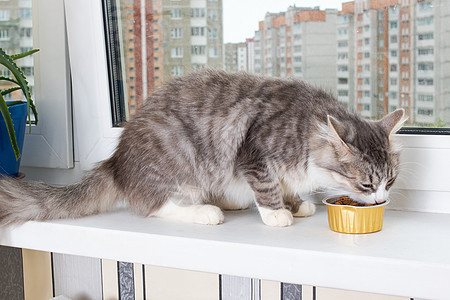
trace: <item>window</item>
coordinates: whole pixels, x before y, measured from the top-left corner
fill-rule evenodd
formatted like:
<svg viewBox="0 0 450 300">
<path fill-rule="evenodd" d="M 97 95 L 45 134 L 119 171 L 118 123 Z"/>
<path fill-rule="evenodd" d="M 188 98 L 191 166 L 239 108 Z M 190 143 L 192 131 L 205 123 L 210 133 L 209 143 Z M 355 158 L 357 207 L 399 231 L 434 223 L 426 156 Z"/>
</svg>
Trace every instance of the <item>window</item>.
<svg viewBox="0 0 450 300">
<path fill-rule="evenodd" d="M 183 29 L 181 28 L 171 28 L 170 31 L 170 37 L 174 39 L 177 39 L 182 38 L 183 34 Z"/>
<path fill-rule="evenodd" d="M 338 71 L 343 72 L 349 71 L 348 70 L 348 66 L 346 65 L 338 65 Z"/>
<path fill-rule="evenodd" d="M 431 11 L 433 8 L 433 3 L 431 2 L 420 2 L 419 5 L 419 11 Z"/>
<path fill-rule="evenodd" d="M 184 67 L 182 66 L 172 66 L 171 69 L 171 75 L 174 76 L 182 76 L 184 73 Z"/>
<path fill-rule="evenodd" d="M 21 7 L 19 13 L 20 18 L 24 20 L 26 19 L 30 19 L 32 16 L 32 9 L 28 7 Z"/>
<path fill-rule="evenodd" d="M 219 51 L 217 47 L 210 47 L 209 50 L 209 57 L 213 58 L 218 57 L 219 57 Z"/>
<path fill-rule="evenodd" d="M 219 17 L 218 18 L 219 14 L 217 9 L 209 9 L 208 12 L 208 20 L 213 21 L 218 21 Z"/>
<path fill-rule="evenodd" d="M 418 35 L 418 39 L 419 41 L 424 40 L 430 40 L 434 39 L 434 33 L 430 32 L 431 33 L 419 33 Z"/>
<path fill-rule="evenodd" d="M 419 86 L 433 86 L 434 84 L 434 79 L 430 78 L 418 78 L 418 82 Z"/>
<path fill-rule="evenodd" d="M 433 16 L 429 16 L 431 17 L 418 18 L 417 22 L 419 26 L 422 26 L 433 25 L 434 21 L 434 17 Z"/>
<path fill-rule="evenodd" d="M 338 45 L 339 48 L 348 47 L 348 41 L 340 41 L 339 40 Z"/>
<path fill-rule="evenodd" d="M 194 36 L 204 36 L 205 34 L 205 27 L 191 27 L 191 35 Z"/>
<path fill-rule="evenodd" d="M 218 39 L 219 37 L 218 33 L 218 29 L 216 28 L 208 28 L 208 38 L 211 39 Z"/>
<path fill-rule="evenodd" d="M 8 41 L 10 39 L 9 30 L 10 29 L 0 29 L 0 41 Z"/>
<path fill-rule="evenodd" d="M 418 48 L 418 54 L 419 56 L 432 55 L 434 54 L 434 48 Z"/>
<path fill-rule="evenodd" d="M 348 95 L 348 90 L 338 90 L 338 96 L 347 97 Z"/>
<path fill-rule="evenodd" d="M 310 43 L 313 39 L 315 22 L 304 23 L 299 17 L 289 26 L 283 22 L 278 12 L 284 12 L 286 17 L 287 7 L 275 11 L 267 9 L 270 14 L 264 14 L 250 25 L 238 22 L 240 26 L 235 32 L 244 31 L 245 27 L 252 27 L 246 37 L 231 43 L 243 43 L 247 50 L 249 71 L 272 76 L 296 76 L 315 81 L 310 72 L 314 64 L 314 71 L 322 76 L 333 73 L 338 75 L 328 80 L 320 79 L 322 83 L 330 83 L 330 91 L 339 96 L 348 98 L 347 104 L 348 108 L 362 113 L 369 118 L 377 119 L 387 112 L 399 107 L 405 108 L 410 116 L 408 126 L 432 127 L 443 122 L 445 126 L 450 126 L 450 120 L 443 120 L 446 116 L 441 109 L 449 97 L 444 90 L 445 64 L 442 58 L 447 56 L 441 42 L 446 40 L 444 28 L 450 28 L 449 20 L 436 12 L 445 12 L 449 5 L 444 1 L 410 1 L 384 7 L 362 1 L 371 9 L 364 9 L 361 4 L 361 18 L 352 11 L 346 15 L 334 12 L 335 24 L 321 24 L 323 30 L 329 25 L 331 35 L 337 37 L 333 45 L 314 48 Z M 151 11 L 157 10 L 161 14 L 155 17 L 159 22 L 152 24 L 155 29 L 153 45 L 134 48 L 136 82 L 141 78 L 156 79 L 147 84 L 147 96 L 155 88 L 173 76 L 189 73 L 201 67 L 224 68 L 227 60 L 223 51 L 228 29 L 224 30 L 227 10 L 239 21 L 240 6 L 229 7 L 226 1 L 158 1 L 158 8 L 152 7 Z M 158 56 L 157 62 L 152 56 L 142 60 L 155 64 L 144 68 L 151 73 L 139 75 L 139 49 L 147 49 L 147 53 Z M 179 47 L 185 49 L 182 57 L 172 58 L 172 49 Z M 168 13 L 172 9 L 181 9 L 183 22 L 170 20 L 179 16 L 177 12 Z M 426 116 L 419 108 L 434 109 L 431 115 Z M 336 72 L 324 72 L 321 63 L 326 64 Z M 115 0 L 121 3 L 137 3 L 137 0 Z M 321 61 L 318 57 L 325 56 L 329 49 L 329 59 Z M 257 1 L 258 6 L 265 7 L 268 1 Z M 201 10 L 190 11 L 195 8 L 205 8 L 204 18 Z M 194 53 L 206 53 L 192 55 L 192 46 L 205 46 L 198 48 L 194 47 Z M 363 78 L 369 79 L 370 84 L 363 85 Z M 432 2 L 432 9 L 428 9 L 426 2 Z M 359 91 L 364 97 L 363 101 L 358 99 Z M 131 18 L 135 22 L 142 22 L 140 18 Z M 344 88 L 345 78 L 350 86 Z M 125 111 L 133 111 L 132 104 Z M 161 5 L 172 5 L 165 10 Z M 140 88 L 136 86 L 134 91 L 139 92 Z M 119 20 L 127 20 L 123 15 Z M 417 145 L 422 145 L 417 137 Z M 124 74 L 125 81 L 130 78 Z M 406 140 L 416 138 L 407 136 Z M 383 39 L 383 48 L 379 46 Z M 175 33 L 172 28 L 179 28 Z M 361 78 L 361 85 L 356 84 Z M 149 51 L 156 48 L 160 51 Z M 125 39 L 119 43 L 127 43 Z M 359 48 L 358 40 L 363 48 Z M 311 59 L 313 53 L 316 60 Z"/>
<path fill-rule="evenodd" d="M 338 53 L 338 58 L 339 60 L 343 60 L 348 59 L 348 53 Z"/>
<path fill-rule="evenodd" d="M 418 63 L 418 70 L 421 71 L 430 71 L 434 70 L 434 64 L 431 62 L 422 62 Z"/>
<path fill-rule="evenodd" d="M 432 116 L 434 112 L 433 109 L 427 108 L 418 108 L 418 115 L 427 116 Z"/>
<path fill-rule="evenodd" d="M 38 7 L 38 1 L 34 0 L 26 1 L 0 1 L 0 45 L 7 53 L 14 54 L 28 51 L 34 48 L 40 48 L 39 52 L 32 56 L 16 60 L 16 64 L 20 67 L 27 78 L 40 118 L 38 124 L 31 127 L 31 134 L 27 133 L 24 145 L 21 168 L 34 167 L 59 168 L 65 169 L 74 167 L 74 157 L 72 141 L 72 127 L 70 115 L 70 85 L 69 81 L 64 27 L 65 25 L 63 3 L 57 0 L 39 1 L 39 9 L 32 9 Z M 19 100 L 23 96 L 20 92 L 11 96 L 11 100 Z M 10 76 L 1 70 L 2 75 Z M 39 26 L 36 26 L 36 20 L 38 20 Z"/>
<path fill-rule="evenodd" d="M 205 55 L 206 51 L 206 46 L 197 45 L 193 45 L 192 47 L 191 45 L 191 54 L 194 55 Z"/>
<path fill-rule="evenodd" d="M 204 18 L 205 16 L 205 8 L 191 8 L 191 18 Z"/>
<path fill-rule="evenodd" d="M 171 9 L 170 12 L 170 18 L 174 20 L 177 20 L 182 19 L 182 13 L 181 9 Z"/>
<path fill-rule="evenodd" d="M 423 94 L 419 94 L 418 96 L 418 100 L 422 102 L 433 102 L 434 100 L 434 96 L 432 95 Z"/>
<path fill-rule="evenodd" d="M 0 21 L 9 21 L 10 19 L 10 10 L 0 10 Z"/>
<path fill-rule="evenodd" d="M 183 56 L 183 48 L 179 47 L 176 47 L 171 49 L 171 57 L 174 58 L 182 58 Z"/>
<path fill-rule="evenodd" d="M 338 78 L 338 84 L 348 84 L 348 78 Z"/>
</svg>

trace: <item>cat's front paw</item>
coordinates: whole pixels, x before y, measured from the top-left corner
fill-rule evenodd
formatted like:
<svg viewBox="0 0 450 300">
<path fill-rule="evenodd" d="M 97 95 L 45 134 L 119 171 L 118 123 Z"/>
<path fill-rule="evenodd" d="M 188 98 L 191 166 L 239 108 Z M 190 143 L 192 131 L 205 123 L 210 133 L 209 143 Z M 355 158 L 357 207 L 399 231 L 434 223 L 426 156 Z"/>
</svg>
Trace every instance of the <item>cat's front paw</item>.
<svg viewBox="0 0 450 300">
<path fill-rule="evenodd" d="M 294 214 L 295 217 L 305 217 L 312 216 L 315 212 L 316 209 L 314 204 L 312 202 L 308 201 L 303 201 L 299 207 L 298 211 L 295 213 Z"/>
<path fill-rule="evenodd" d="M 261 216 L 264 223 L 269 226 L 280 227 L 284 227 L 292 225 L 293 221 L 293 216 L 291 212 L 289 210 L 285 209 L 272 210 L 270 209 L 260 207 L 259 210 Z"/>
<path fill-rule="evenodd" d="M 199 205 L 196 209 L 195 213 L 193 217 L 193 222 L 198 224 L 209 225 L 216 225 L 220 224 L 224 222 L 224 217 L 223 213 L 219 207 L 211 205 Z"/>
</svg>

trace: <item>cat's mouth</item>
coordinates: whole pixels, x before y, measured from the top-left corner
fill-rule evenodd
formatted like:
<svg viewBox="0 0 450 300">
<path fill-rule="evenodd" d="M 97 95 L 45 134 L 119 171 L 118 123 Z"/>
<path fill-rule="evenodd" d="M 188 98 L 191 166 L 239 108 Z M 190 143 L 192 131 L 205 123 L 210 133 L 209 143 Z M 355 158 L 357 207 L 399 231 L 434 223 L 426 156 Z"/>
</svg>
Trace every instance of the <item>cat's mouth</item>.
<svg viewBox="0 0 450 300">
<path fill-rule="evenodd" d="M 373 194 L 366 196 L 367 195 L 354 194 L 350 194 L 349 196 L 356 201 L 364 204 L 375 205 L 382 204 L 386 202 L 387 201 L 387 197 L 386 199 L 382 198 L 378 198 L 374 195 Z"/>
</svg>

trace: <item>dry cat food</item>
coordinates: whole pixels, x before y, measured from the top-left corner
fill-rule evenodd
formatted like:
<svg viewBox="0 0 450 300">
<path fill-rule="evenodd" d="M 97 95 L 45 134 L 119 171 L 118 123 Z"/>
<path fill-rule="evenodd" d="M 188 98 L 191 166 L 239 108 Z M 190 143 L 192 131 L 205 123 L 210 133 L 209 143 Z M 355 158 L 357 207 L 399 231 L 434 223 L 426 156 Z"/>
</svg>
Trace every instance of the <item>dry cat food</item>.
<svg viewBox="0 0 450 300">
<path fill-rule="evenodd" d="M 340 196 L 342 197 L 338 197 L 337 199 L 333 204 L 338 205 L 342 205 L 359 206 L 373 206 L 378 204 L 366 204 L 358 202 L 347 196 Z"/>
</svg>

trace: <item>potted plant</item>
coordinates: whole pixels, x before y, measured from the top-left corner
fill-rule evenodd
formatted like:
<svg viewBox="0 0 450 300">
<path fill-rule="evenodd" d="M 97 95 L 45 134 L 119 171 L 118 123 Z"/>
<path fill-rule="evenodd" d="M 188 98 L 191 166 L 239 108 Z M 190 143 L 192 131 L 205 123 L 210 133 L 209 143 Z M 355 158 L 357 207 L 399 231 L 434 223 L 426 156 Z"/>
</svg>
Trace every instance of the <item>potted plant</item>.
<svg viewBox="0 0 450 300">
<path fill-rule="evenodd" d="M 36 49 L 15 55 L 9 55 L 0 47 L 0 64 L 4 66 L 11 74 L 11 76 L 0 76 L 0 82 L 5 88 L 0 89 L 0 111 L 2 118 L 0 118 L 0 174 L 4 174 L 12 176 L 17 176 L 18 172 L 25 131 L 27 117 L 29 122 L 31 131 L 31 111 L 33 112 L 34 118 L 34 123 L 37 124 L 37 112 L 31 96 L 30 89 L 27 81 L 22 70 L 16 65 L 15 60 L 31 55 L 40 50 Z M 5 96 L 17 90 L 21 90 L 26 100 L 24 101 L 6 101 Z"/>
</svg>

